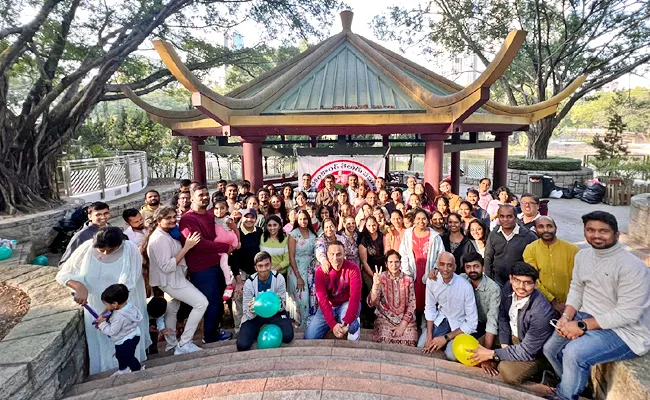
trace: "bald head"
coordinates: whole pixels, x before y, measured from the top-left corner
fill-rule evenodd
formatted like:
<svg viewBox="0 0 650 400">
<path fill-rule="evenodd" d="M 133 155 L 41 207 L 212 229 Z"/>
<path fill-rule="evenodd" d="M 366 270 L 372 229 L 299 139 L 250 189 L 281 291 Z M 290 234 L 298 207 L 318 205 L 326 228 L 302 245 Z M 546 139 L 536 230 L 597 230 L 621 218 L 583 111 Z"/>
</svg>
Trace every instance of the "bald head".
<svg viewBox="0 0 650 400">
<path fill-rule="evenodd" d="M 449 252 L 444 252 L 440 253 L 436 265 L 439 272 L 442 278 L 445 283 L 449 283 L 453 278 L 454 273 L 456 266 L 454 255 Z"/>
<path fill-rule="evenodd" d="M 542 216 L 535 220 L 535 231 L 542 241 L 549 245 L 555 242 L 556 240 L 557 227 L 555 221 L 551 218 L 547 216 Z"/>
<path fill-rule="evenodd" d="M 556 223 L 555 222 L 551 217 L 547 216 L 541 216 L 535 220 L 535 226 L 537 226 L 539 224 L 551 224 L 555 227 L 557 227 Z"/>
<path fill-rule="evenodd" d="M 438 261 L 439 263 L 441 260 L 446 263 L 450 262 L 453 263 L 455 262 L 455 258 L 453 254 L 447 251 L 443 251 L 443 252 L 439 254 Z"/>
</svg>

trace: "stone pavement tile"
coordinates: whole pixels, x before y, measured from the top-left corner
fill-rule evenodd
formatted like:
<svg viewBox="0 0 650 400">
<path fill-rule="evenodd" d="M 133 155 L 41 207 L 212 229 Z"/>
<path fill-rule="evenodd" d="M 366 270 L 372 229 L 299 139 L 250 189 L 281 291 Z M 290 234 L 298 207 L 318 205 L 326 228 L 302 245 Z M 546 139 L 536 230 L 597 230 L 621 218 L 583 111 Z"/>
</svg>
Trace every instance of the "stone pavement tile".
<svg viewBox="0 0 650 400">
<path fill-rule="evenodd" d="M 348 391 L 366 393 L 373 393 L 380 394 L 381 390 L 380 381 L 375 379 L 371 379 L 351 378 L 343 376 L 326 376 L 323 383 L 323 390 L 327 390 Z"/>
<path fill-rule="evenodd" d="M 265 372 L 271 374 L 274 368 L 276 360 L 272 358 L 270 359 L 261 359 L 249 361 L 249 360 L 232 364 L 222 366 L 219 376 L 225 376 L 234 375 L 253 372 Z"/>
<path fill-rule="evenodd" d="M 383 351 L 382 354 L 382 359 L 384 360 L 415 364 L 417 365 L 421 365 L 425 367 L 433 368 L 435 364 L 435 359 L 426 355 L 421 355 L 400 353 L 387 351 Z"/>
<path fill-rule="evenodd" d="M 324 374 L 329 377 L 340 377 L 358 379 L 365 380 L 369 379 L 378 381 L 381 380 L 381 375 L 378 373 L 357 371 L 351 370 L 329 370 Z"/>
<path fill-rule="evenodd" d="M 384 349 L 381 343 L 358 341 L 340 340 L 336 340 L 333 347 L 354 348 L 359 348 L 377 350 L 382 350 Z"/>
<path fill-rule="evenodd" d="M 321 398 L 321 390 L 293 390 L 291 391 L 286 391 L 268 392 L 268 391 L 263 394 L 263 400 L 313 400 Z"/>
<path fill-rule="evenodd" d="M 81 394 L 69 396 L 70 397 L 65 397 L 65 400 L 92 400 L 96 394 L 97 394 L 98 390 L 92 390 L 92 391 Z"/>
<path fill-rule="evenodd" d="M 205 392 L 208 385 L 201 385 L 199 386 L 177 389 L 160 393 L 153 394 L 142 397 L 142 400 L 176 400 L 180 399 L 187 400 L 200 399 L 204 398 Z"/>
<path fill-rule="evenodd" d="M 464 374 L 471 375 L 487 379 L 493 379 L 485 374 L 480 367 L 474 367 L 466 366 L 458 362 L 453 362 L 445 360 L 435 359 L 435 363 L 434 366 L 438 369 L 447 370 L 443 372 L 455 371 Z"/>
<path fill-rule="evenodd" d="M 109 390 L 98 390 L 93 400 L 106 400 L 116 398 L 123 398 L 135 393 L 159 388 L 162 382 L 161 378 L 135 382 L 121 385 L 118 383 L 120 378 L 118 375 L 113 387 Z"/>
<path fill-rule="evenodd" d="M 379 350 L 352 348 L 347 348 L 333 347 L 331 355 L 334 357 L 345 357 L 358 360 L 363 359 L 377 360 L 378 361 L 384 358 L 385 353 Z"/>
<path fill-rule="evenodd" d="M 75 385 L 66 392 L 67 395 L 74 395 L 81 394 L 93 391 L 97 389 L 103 389 L 110 388 L 115 377 L 109 376 L 108 378 L 88 381 L 83 382 Z"/>
<path fill-rule="evenodd" d="M 327 363 L 327 370 L 352 371 L 357 372 L 380 373 L 381 363 L 379 362 L 359 361 L 355 361 L 336 359 L 329 359 Z"/>
<path fill-rule="evenodd" d="M 282 357 L 305 356 L 328 356 L 332 355 L 333 348 L 329 347 L 312 347 L 314 348 L 306 347 L 287 347 L 282 349 Z"/>
<path fill-rule="evenodd" d="M 482 400 L 485 398 L 483 397 L 479 397 L 468 395 L 463 393 L 455 392 L 447 390 L 442 389 L 442 400 Z"/>
<path fill-rule="evenodd" d="M 327 358 L 317 357 L 297 357 L 295 358 L 285 358 L 277 359 L 275 362 L 274 368 L 276 371 L 281 370 L 305 370 L 322 369 L 326 369 L 328 360 Z"/>
<path fill-rule="evenodd" d="M 175 355 L 170 355 L 172 356 L 162 358 L 163 361 L 171 362 L 171 365 L 175 366 L 175 371 L 181 371 L 189 369 L 197 368 L 214 365 L 220 365 L 228 363 L 231 361 L 231 354 L 223 354 L 221 355 L 210 356 L 204 357 L 198 357 L 180 362 L 176 361 L 177 359 Z M 170 361 L 164 360 L 165 359 L 171 359 Z M 152 360 L 153 361 L 157 361 L 160 359 Z"/>
<path fill-rule="evenodd" d="M 456 388 L 466 389 L 491 395 L 499 396 L 499 386 L 492 383 L 485 382 L 477 379 L 473 379 L 454 374 L 438 371 L 437 374 L 437 379 L 439 384 L 450 386 Z"/>
<path fill-rule="evenodd" d="M 290 347 L 334 347 L 337 341 L 332 339 L 302 340 L 295 340 L 299 338 L 294 337 L 294 341 L 289 344 Z"/>
<path fill-rule="evenodd" d="M 274 349 L 252 350 L 234 353 L 231 356 L 230 360 L 233 362 L 249 360 L 254 359 L 265 359 L 275 357 L 280 357 L 285 349 L 281 348 L 276 348 Z"/>
<path fill-rule="evenodd" d="M 265 392 L 274 391 L 297 390 L 321 390 L 323 387 L 323 376 L 308 376 L 292 376 L 268 378 L 264 390 Z"/>
<path fill-rule="evenodd" d="M 255 393 L 248 393 L 236 395 L 221 396 L 219 397 L 203 398 L 206 400 L 262 400 L 264 396 L 264 392 L 259 392 Z"/>
<path fill-rule="evenodd" d="M 215 397 L 248 393 L 263 392 L 267 380 L 265 377 L 260 379 L 249 379 L 208 384 L 204 396 L 206 398 Z"/>
<path fill-rule="evenodd" d="M 513 400 L 540 400 L 540 397 L 513 389 L 509 387 L 503 386 L 499 386 L 499 395 L 502 399 Z"/>
<path fill-rule="evenodd" d="M 392 364 L 388 362 L 382 362 L 380 372 L 382 376 L 387 375 L 406 377 L 434 382 L 438 381 L 437 380 L 437 372 L 434 370 L 403 365 Z"/>
<path fill-rule="evenodd" d="M 223 367 L 220 365 L 215 365 L 211 366 L 207 366 L 202 368 L 197 368 L 185 371 L 177 371 L 173 373 L 162 376 L 162 382 L 161 386 L 171 386 L 210 378 L 219 376 L 220 372 Z"/>
<path fill-rule="evenodd" d="M 372 393 L 366 393 L 343 391 L 337 391 L 323 390 L 321 397 L 321 400 L 352 400 L 350 399 L 359 400 L 381 400 L 382 396 L 380 394 Z"/>
<path fill-rule="evenodd" d="M 401 383 L 385 381 L 381 381 L 381 394 L 400 397 L 427 400 L 442 400 L 442 396 L 441 389 Z"/>
</svg>

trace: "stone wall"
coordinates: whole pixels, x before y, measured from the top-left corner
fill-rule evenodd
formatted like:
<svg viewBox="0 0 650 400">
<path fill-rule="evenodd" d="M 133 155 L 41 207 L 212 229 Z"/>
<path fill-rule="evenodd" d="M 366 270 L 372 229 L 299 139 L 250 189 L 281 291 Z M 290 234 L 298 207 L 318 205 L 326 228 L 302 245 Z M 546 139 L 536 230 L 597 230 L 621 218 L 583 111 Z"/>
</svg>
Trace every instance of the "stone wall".
<svg viewBox="0 0 650 400">
<path fill-rule="evenodd" d="M 509 168 L 507 175 L 507 185 L 515 194 L 519 195 L 528 191 L 528 174 L 541 174 L 551 176 L 554 180 L 556 186 L 568 188 L 576 181 L 583 183 L 587 180 L 593 179 L 593 170 L 589 168 L 583 168 L 579 171 L 541 171 L 519 170 Z"/>
<path fill-rule="evenodd" d="M 594 400 L 648 400 L 650 397 L 650 355 L 641 357 L 630 360 L 610 363 L 600 364 L 593 368 L 591 373 L 592 381 L 594 388 Z"/>
<path fill-rule="evenodd" d="M 628 228 L 628 235 L 631 239 L 647 248 L 650 248 L 650 194 L 646 193 L 647 194 L 640 194 L 632 197 L 630 207 L 630 218 Z"/>
<path fill-rule="evenodd" d="M 57 233 L 52 227 L 58 226 L 58 221 L 62 219 L 67 210 L 76 206 L 72 203 L 67 205 L 56 209 L 32 214 L 0 219 L 0 238 L 15 239 L 21 242 L 32 242 L 33 255 L 46 253 L 50 243 Z M 113 217 L 121 217 L 122 211 L 127 208 L 140 208 L 143 203 L 143 199 L 145 191 L 151 188 L 145 188 L 144 190 L 129 196 L 108 202 Z M 159 191 L 161 195 L 161 201 L 165 202 L 170 199 L 177 187 L 169 185 L 161 188 L 156 187 L 152 188 Z"/>
</svg>

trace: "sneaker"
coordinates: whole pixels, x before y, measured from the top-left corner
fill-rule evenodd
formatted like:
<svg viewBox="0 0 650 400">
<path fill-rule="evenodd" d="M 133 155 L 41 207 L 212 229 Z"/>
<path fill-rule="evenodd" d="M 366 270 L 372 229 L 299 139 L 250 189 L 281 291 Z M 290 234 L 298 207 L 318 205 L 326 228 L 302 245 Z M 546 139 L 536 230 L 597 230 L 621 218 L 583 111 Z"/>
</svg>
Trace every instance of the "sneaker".
<svg viewBox="0 0 650 400">
<path fill-rule="evenodd" d="M 203 350 L 203 349 L 199 347 L 192 342 L 188 342 L 184 344 L 182 346 L 180 342 L 179 343 L 174 352 L 174 355 L 188 354 L 191 353 Z"/>
<path fill-rule="evenodd" d="M 119 370 L 115 372 L 112 376 L 115 376 L 127 374 L 132 372 L 128 366 L 127 368 L 123 370 Z"/>
<path fill-rule="evenodd" d="M 360 335 L 361 331 L 360 326 L 360 321 L 358 317 L 349 327 L 347 339 L 351 341 L 359 341 L 360 339 Z"/>
<path fill-rule="evenodd" d="M 168 352 L 174 349 L 176 349 L 179 344 L 179 342 L 175 342 L 177 343 L 167 343 L 165 347 L 165 352 Z"/>
<path fill-rule="evenodd" d="M 231 299 L 234 291 L 234 285 L 230 284 L 231 285 L 227 285 L 227 286 L 222 297 L 222 300 L 225 301 Z"/>
</svg>

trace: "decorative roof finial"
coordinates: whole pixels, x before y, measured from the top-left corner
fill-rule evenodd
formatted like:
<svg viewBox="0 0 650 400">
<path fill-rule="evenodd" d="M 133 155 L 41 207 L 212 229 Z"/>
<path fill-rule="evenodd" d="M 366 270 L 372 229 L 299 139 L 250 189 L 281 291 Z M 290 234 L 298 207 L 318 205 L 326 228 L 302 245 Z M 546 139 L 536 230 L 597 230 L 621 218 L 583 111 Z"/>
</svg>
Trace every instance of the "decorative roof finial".
<svg viewBox="0 0 650 400">
<path fill-rule="evenodd" d="M 342 24 L 343 31 L 347 31 L 351 32 L 351 27 L 354 14 L 351 10 L 345 10 L 340 12 L 340 16 Z"/>
</svg>

